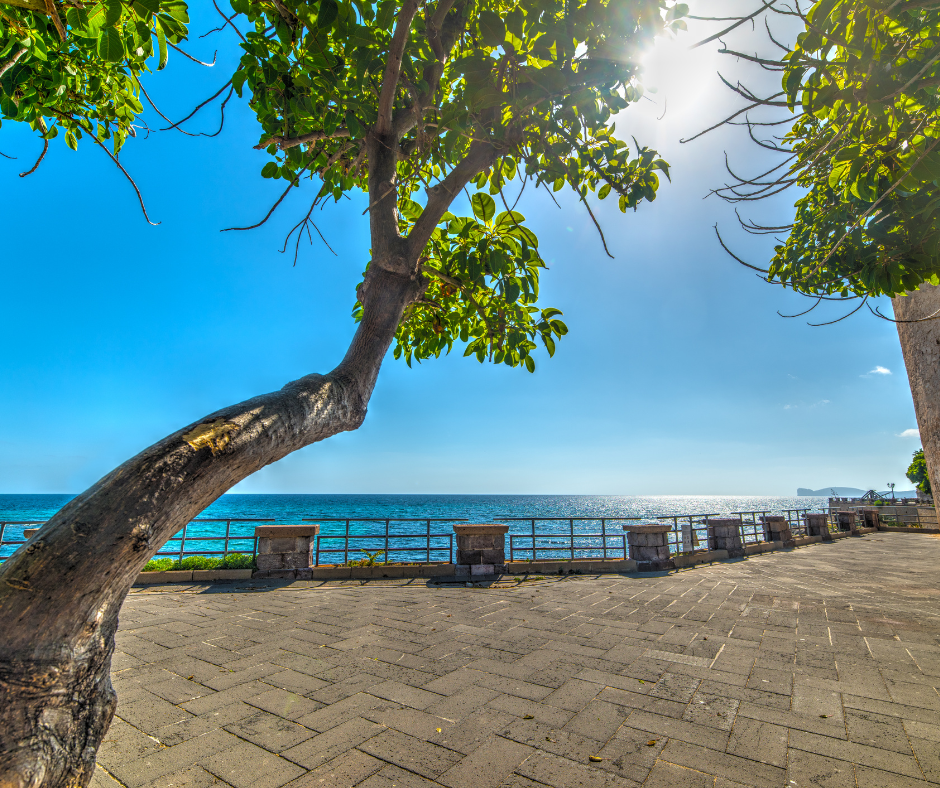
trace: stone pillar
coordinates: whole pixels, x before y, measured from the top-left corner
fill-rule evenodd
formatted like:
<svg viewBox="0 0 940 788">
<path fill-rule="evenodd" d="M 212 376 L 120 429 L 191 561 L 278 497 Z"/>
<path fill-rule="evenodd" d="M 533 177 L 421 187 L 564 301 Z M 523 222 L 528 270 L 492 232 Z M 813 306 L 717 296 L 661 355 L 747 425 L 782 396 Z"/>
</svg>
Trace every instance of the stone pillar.
<svg viewBox="0 0 940 788">
<path fill-rule="evenodd" d="M 673 529 L 671 524 L 652 523 L 654 524 L 634 524 L 622 526 L 626 532 L 629 546 L 629 558 L 636 561 L 638 571 L 659 571 L 675 569 L 675 564 L 670 555 L 670 550 L 668 542 L 668 534 Z"/>
<path fill-rule="evenodd" d="M 841 510 L 836 512 L 838 529 L 841 532 L 849 532 L 854 535 L 856 532 L 856 512 L 853 510 Z"/>
<path fill-rule="evenodd" d="M 319 524 L 302 524 L 300 525 L 270 525 L 258 526 L 254 529 L 257 540 L 257 554 L 256 559 L 258 570 L 255 577 L 285 578 L 298 576 L 298 570 L 308 570 L 313 566 L 312 553 L 316 537 L 319 531 Z"/>
<path fill-rule="evenodd" d="M 829 530 L 828 523 L 828 515 L 824 513 L 808 513 L 803 515 L 805 526 L 807 536 L 820 536 L 825 541 L 832 541 L 832 536 Z"/>
<path fill-rule="evenodd" d="M 790 524 L 784 516 L 777 515 L 761 516 L 763 525 L 764 537 L 766 541 L 782 542 L 784 547 L 795 547 L 795 541 L 792 535 Z"/>
<path fill-rule="evenodd" d="M 509 529 L 509 525 L 495 524 L 462 524 L 453 526 L 456 536 L 457 547 L 456 566 L 456 574 L 473 576 L 501 574 L 505 572 L 505 535 Z"/>
<path fill-rule="evenodd" d="M 706 520 L 709 546 L 709 550 L 727 550 L 730 558 L 743 557 L 745 553 L 740 531 L 741 521 L 737 518 L 715 518 Z"/>
<path fill-rule="evenodd" d="M 879 509 L 875 508 L 868 509 L 863 509 L 858 512 L 862 515 L 863 523 L 865 528 L 873 528 L 877 529 L 880 524 L 880 520 Z"/>
</svg>

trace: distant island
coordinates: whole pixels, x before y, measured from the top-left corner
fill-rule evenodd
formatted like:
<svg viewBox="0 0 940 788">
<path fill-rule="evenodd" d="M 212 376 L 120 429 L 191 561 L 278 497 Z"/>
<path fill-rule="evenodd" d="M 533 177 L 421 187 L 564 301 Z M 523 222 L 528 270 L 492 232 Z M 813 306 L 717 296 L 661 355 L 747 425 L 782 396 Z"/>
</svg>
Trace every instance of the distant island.
<svg viewBox="0 0 940 788">
<path fill-rule="evenodd" d="M 797 488 L 797 496 L 848 497 L 859 497 L 865 494 L 867 490 L 849 487 L 828 487 L 815 490 L 807 488 Z M 895 491 L 894 497 L 901 498 L 914 498 L 917 494 L 915 490 L 909 491 Z M 886 492 L 878 491 L 882 496 L 891 497 L 890 491 Z"/>
</svg>

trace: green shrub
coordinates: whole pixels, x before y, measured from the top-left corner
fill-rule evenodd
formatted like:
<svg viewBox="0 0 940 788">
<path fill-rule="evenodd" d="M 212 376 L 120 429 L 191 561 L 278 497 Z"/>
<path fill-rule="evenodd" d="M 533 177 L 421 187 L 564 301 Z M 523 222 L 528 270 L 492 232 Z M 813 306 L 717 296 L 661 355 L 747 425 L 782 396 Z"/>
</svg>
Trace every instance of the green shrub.
<svg viewBox="0 0 940 788">
<path fill-rule="evenodd" d="M 256 565 L 254 557 L 250 555 L 237 553 L 231 553 L 223 558 L 219 568 L 226 569 L 255 569 Z"/>
<path fill-rule="evenodd" d="M 217 557 L 195 556 L 187 556 L 181 561 L 177 561 L 173 568 L 181 570 L 202 570 L 219 568 L 222 559 Z"/>
<path fill-rule="evenodd" d="M 148 562 L 143 569 L 144 572 L 166 571 L 172 569 L 175 562 L 172 558 L 167 557 L 163 558 L 153 559 Z"/>
</svg>

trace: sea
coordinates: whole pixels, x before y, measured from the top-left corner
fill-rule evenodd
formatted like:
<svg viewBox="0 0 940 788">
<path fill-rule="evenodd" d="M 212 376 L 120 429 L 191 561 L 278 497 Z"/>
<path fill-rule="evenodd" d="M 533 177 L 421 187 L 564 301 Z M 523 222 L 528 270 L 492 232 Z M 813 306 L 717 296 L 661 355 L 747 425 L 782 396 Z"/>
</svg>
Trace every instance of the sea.
<svg viewBox="0 0 940 788">
<path fill-rule="evenodd" d="M 307 520 L 321 523 L 318 563 L 339 563 L 352 559 L 361 559 L 387 547 L 393 548 L 379 557 L 394 561 L 449 560 L 453 523 L 508 523 L 517 551 L 533 542 L 525 537 L 536 530 L 541 558 L 555 554 L 560 557 L 575 546 L 570 537 L 574 532 L 578 545 L 596 547 L 607 543 L 612 549 L 623 542 L 622 518 L 645 519 L 667 516 L 725 516 L 742 512 L 784 513 L 789 510 L 825 511 L 828 501 L 826 497 L 709 496 L 507 495 L 224 494 L 185 528 L 185 544 L 182 531 L 168 541 L 159 554 L 170 556 L 252 551 L 251 536 L 260 519 L 279 524 L 300 523 Z M 75 496 L 66 494 L 0 494 L 0 560 L 10 556 L 23 540 L 23 529 L 45 521 Z M 611 534 L 610 538 L 590 538 L 590 534 Z M 596 553 L 584 548 L 576 557 Z"/>
</svg>

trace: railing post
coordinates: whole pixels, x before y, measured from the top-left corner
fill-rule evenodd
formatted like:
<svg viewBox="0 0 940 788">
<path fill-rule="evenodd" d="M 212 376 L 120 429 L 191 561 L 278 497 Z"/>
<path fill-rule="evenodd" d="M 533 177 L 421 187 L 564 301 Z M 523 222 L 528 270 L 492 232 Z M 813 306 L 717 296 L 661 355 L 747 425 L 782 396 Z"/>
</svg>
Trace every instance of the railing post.
<svg viewBox="0 0 940 788">
<path fill-rule="evenodd" d="M 729 558 L 741 557 L 745 555 L 742 539 L 741 531 L 743 524 L 741 520 L 736 518 L 707 518 L 706 525 L 708 534 L 709 550 L 727 550 Z"/>
<path fill-rule="evenodd" d="M 838 529 L 841 532 L 848 532 L 856 536 L 856 512 L 853 510 L 839 510 L 836 514 Z"/>
<path fill-rule="evenodd" d="M 453 526 L 457 541 L 456 575 L 475 576 L 501 574 L 505 572 L 505 535 L 509 529 L 509 525 L 497 524 L 464 524 Z"/>
<path fill-rule="evenodd" d="M 637 562 L 637 570 L 642 572 L 649 571 L 663 571 L 675 569 L 675 561 L 671 558 L 668 542 L 668 534 L 672 532 L 674 525 L 658 523 L 632 524 L 623 526 L 629 545 L 629 558 Z"/>
<path fill-rule="evenodd" d="M 775 515 L 762 515 L 761 519 L 763 524 L 763 529 L 765 541 L 781 542 L 783 547 L 795 547 L 795 541 L 793 538 L 789 523 L 785 516 Z"/>
<path fill-rule="evenodd" d="M 829 530 L 828 519 L 828 514 L 824 513 L 805 513 L 803 516 L 807 536 L 819 536 L 825 541 L 832 541 L 832 536 Z"/>
<path fill-rule="evenodd" d="M 255 535 L 258 541 L 258 551 L 257 558 L 258 572 L 256 576 L 272 578 L 310 577 L 314 541 L 319 532 L 319 525 L 306 523 L 301 525 L 278 525 L 256 526 Z"/>
</svg>

